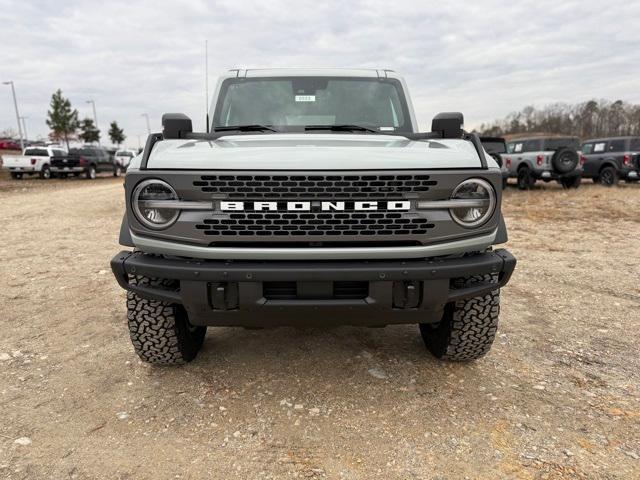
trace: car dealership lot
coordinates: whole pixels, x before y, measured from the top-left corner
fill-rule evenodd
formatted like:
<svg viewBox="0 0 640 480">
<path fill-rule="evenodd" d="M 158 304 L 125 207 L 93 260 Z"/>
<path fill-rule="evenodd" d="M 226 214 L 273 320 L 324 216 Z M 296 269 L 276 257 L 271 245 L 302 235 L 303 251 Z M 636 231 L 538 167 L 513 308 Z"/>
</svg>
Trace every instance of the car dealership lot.
<svg viewBox="0 0 640 480">
<path fill-rule="evenodd" d="M 519 261 L 511 283 L 503 290 L 501 323 L 497 343 L 486 358 L 471 364 L 443 364 L 428 356 L 416 327 L 251 330 L 210 328 L 201 355 L 191 364 L 178 368 L 156 368 L 140 363 L 130 347 L 125 319 L 124 294 L 111 275 L 107 262 L 119 249 L 117 238 L 123 207 L 122 179 L 103 177 L 92 183 L 82 179 L 13 181 L 0 178 L 2 306 L 4 328 L 0 340 L 0 478 L 276 478 L 289 477 L 348 478 L 582 478 L 623 479 L 640 477 L 640 360 L 638 355 L 640 286 L 640 184 L 607 189 L 585 181 L 577 191 L 544 184 L 524 193 L 509 187 L 503 202 L 511 239 L 508 245 Z"/>
</svg>

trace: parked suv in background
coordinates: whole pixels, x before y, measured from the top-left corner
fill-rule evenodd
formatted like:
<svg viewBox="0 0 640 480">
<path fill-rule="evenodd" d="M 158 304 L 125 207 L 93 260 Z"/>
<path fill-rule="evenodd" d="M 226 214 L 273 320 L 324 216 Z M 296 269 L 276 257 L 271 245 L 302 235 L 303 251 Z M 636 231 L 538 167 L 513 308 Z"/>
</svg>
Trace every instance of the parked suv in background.
<svg viewBox="0 0 640 480">
<path fill-rule="evenodd" d="M 64 176 L 71 174 L 76 176 L 83 174 L 89 179 L 95 179 L 98 172 L 112 172 L 114 176 L 120 176 L 120 169 L 116 167 L 115 161 L 111 157 L 105 148 L 93 146 L 84 146 L 77 148 L 71 148 L 68 155 L 56 156 L 52 157 L 51 164 L 51 171 L 57 175 Z"/>
<path fill-rule="evenodd" d="M 565 188 L 579 188 L 582 174 L 582 168 L 579 150 L 580 142 L 578 137 L 536 137 L 519 139 L 508 142 L 507 147 L 506 165 L 509 170 L 509 176 L 517 178 L 518 189 L 531 189 L 537 180 L 549 181 L 556 180 Z"/>
<path fill-rule="evenodd" d="M 586 140 L 582 146 L 582 154 L 585 160 L 583 167 L 583 177 L 592 178 L 594 182 L 607 186 L 612 186 L 617 184 L 619 180 L 636 181 L 640 180 L 640 137 L 614 137 L 608 138 Z"/>
<path fill-rule="evenodd" d="M 509 170 L 505 164 L 504 158 L 507 151 L 507 145 L 505 139 L 501 137 L 480 137 L 480 140 L 486 152 L 497 162 L 500 167 L 502 175 L 502 183 L 503 189 L 506 188 L 509 176 Z"/>
</svg>

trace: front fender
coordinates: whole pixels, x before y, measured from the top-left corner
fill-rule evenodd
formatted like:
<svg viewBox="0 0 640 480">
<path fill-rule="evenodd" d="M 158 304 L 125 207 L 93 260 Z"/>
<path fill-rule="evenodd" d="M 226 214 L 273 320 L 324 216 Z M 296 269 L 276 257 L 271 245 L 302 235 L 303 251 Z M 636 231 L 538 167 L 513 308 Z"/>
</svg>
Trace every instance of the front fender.
<svg viewBox="0 0 640 480">
<path fill-rule="evenodd" d="M 132 239 L 130 230 L 128 220 L 126 213 L 125 213 L 121 224 L 119 236 L 119 242 L 121 246 L 135 247 Z"/>
</svg>

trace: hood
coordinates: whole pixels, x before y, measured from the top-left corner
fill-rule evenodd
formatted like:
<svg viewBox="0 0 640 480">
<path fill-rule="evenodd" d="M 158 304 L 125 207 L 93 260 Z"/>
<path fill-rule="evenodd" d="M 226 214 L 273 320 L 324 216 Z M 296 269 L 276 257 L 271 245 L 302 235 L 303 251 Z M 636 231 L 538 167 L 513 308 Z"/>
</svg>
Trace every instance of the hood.
<svg viewBox="0 0 640 480">
<path fill-rule="evenodd" d="M 148 162 L 148 168 L 154 169 L 237 170 L 348 170 L 371 169 L 425 169 L 476 168 L 481 166 L 479 157 L 471 142 L 459 139 L 445 139 L 413 141 L 400 136 L 359 134 L 334 134 L 278 134 L 232 135 L 220 138 L 214 141 L 196 140 L 164 140 L 155 145 Z"/>
</svg>

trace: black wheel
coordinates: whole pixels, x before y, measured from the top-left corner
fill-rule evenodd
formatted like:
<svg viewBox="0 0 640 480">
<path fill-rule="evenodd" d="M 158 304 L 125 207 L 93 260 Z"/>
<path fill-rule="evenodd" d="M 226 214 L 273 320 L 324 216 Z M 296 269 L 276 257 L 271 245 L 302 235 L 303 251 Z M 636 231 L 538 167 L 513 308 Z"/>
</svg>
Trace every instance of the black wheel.
<svg viewBox="0 0 640 480">
<path fill-rule="evenodd" d="M 434 356 L 442 360 L 457 361 L 468 361 L 478 359 L 488 353 L 494 341 L 497 329 L 500 308 L 499 303 L 500 298 L 499 289 L 482 296 L 457 301 L 446 305 L 442 320 L 436 324 L 425 323 L 419 325 L 420 331 L 426 347 Z M 491 275 L 478 275 L 472 277 L 457 279 L 453 282 L 455 287 L 460 288 L 479 282 L 496 281 Z"/>
<path fill-rule="evenodd" d="M 619 180 L 619 175 L 616 169 L 612 166 L 608 166 L 603 168 L 599 176 L 599 184 L 606 186 L 614 186 L 618 184 Z"/>
<path fill-rule="evenodd" d="M 17 180 L 19 180 L 23 178 L 23 174 L 20 172 L 11 172 L 11 178 Z"/>
<path fill-rule="evenodd" d="M 113 171 L 113 176 L 116 177 L 120 177 L 122 173 L 122 170 L 120 166 L 116 165 L 115 164 Z"/>
<path fill-rule="evenodd" d="M 206 327 L 194 326 L 189 323 L 187 314 L 181 306 L 154 300 L 145 299 L 132 292 L 127 292 L 127 314 L 130 337 L 136 353 L 143 361 L 153 364 L 164 365 L 184 364 L 193 360 L 202 346 L 206 332 Z M 139 285 L 159 286 L 170 289 L 176 287 L 174 280 L 154 279 L 137 276 L 131 279 L 131 283 Z"/>
<path fill-rule="evenodd" d="M 578 189 L 581 183 L 581 177 L 577 176 L 575 177 L 564 178 L 560 179 L 561 186 L 565 189 Z"/>
<path fill-rule="evenodd" d="M 88 168 L 88 169 L 85 174 L 87 179 L 91 179 L 92 180 L 96 178 L 96 168 L 94 165 L 90 165 Z"/>
<path fill-rule="evenodd" d="M 52 174 L 51 173 L 50 167 L 48 165 L 44 165 L 41 170 L 39 176 L 40 174 L 40 178 L 43 179 L 47 180 L 51 178 Z"/>
<path fill-rule="evenodd" d="M 532 175 L 530 169 L 527 167 L 523 167 L 518 170 L 517 179 L 517 185 L 518 189 L 523 190 L 527 190 L 532 188 L 535 184 L 535 180 Z"/>
<path fill-rule="evenodd" d="M 552 165 L 555 171 L 562 174 L 571 172 L 577 167 L 579 160 L 579 156 L 577 152 L 568 148 L 564 147 L 556 150 L 551 160 Z"/>
</svg>

